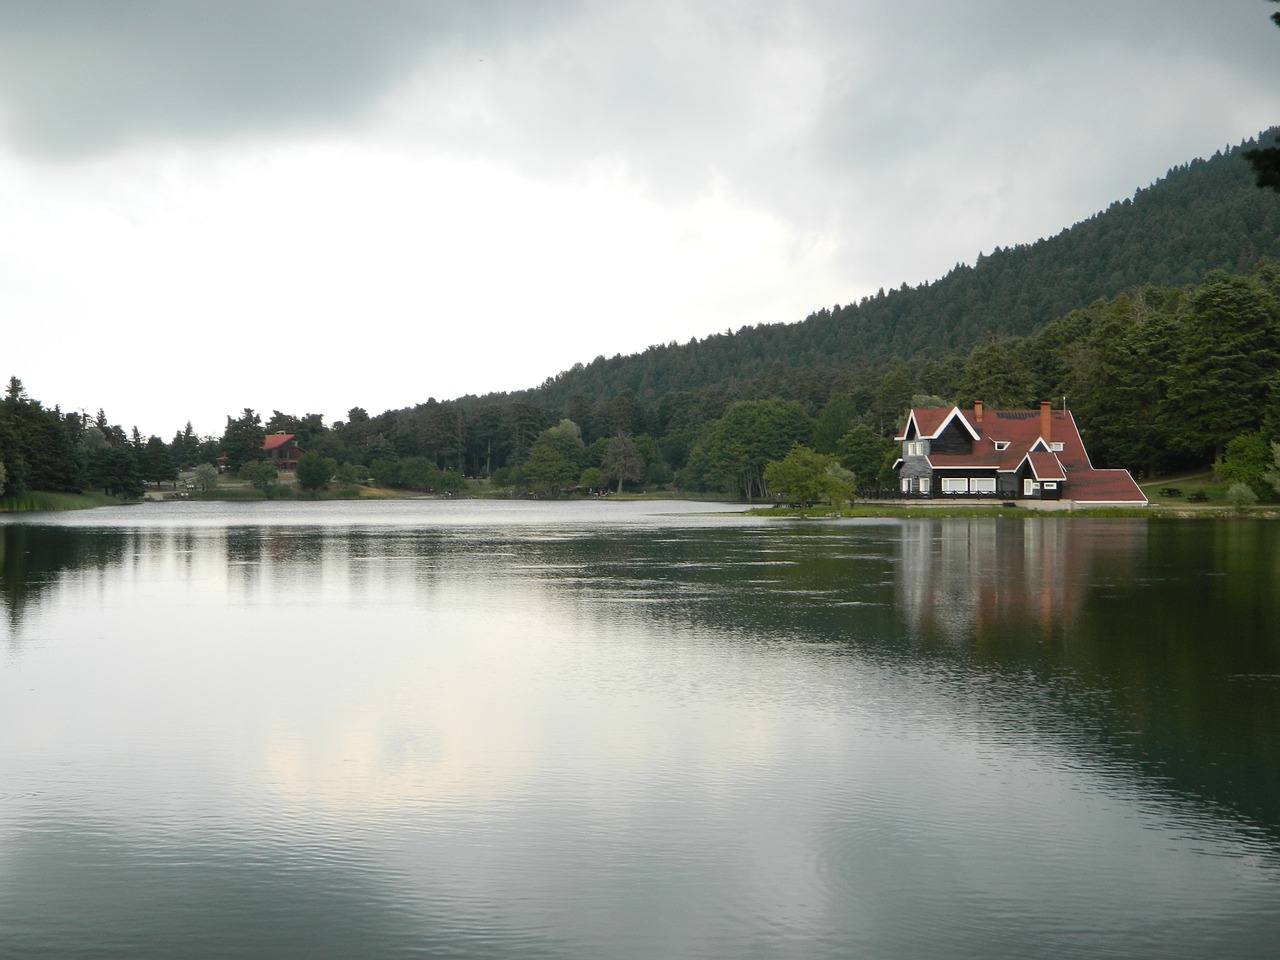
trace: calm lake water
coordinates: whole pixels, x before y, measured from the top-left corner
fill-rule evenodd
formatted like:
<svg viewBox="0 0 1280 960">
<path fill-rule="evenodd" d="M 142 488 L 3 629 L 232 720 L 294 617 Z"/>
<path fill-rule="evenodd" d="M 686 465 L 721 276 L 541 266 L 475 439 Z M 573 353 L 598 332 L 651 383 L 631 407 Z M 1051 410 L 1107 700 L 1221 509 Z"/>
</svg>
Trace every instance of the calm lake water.
<svg viewBox="0 0 1280 960">
<path fill-rule="evenodd" d="M 699 504 L 411 502 L 341 504 L 161 504 L 0 521 L 0 956 L 28 958 L 381 958 L 388 957 L 721 958 L 1276 957 L 1280 925 L 1280 523 L 1031 519 L 800 522 L 751 520 Z"/>
</svg>

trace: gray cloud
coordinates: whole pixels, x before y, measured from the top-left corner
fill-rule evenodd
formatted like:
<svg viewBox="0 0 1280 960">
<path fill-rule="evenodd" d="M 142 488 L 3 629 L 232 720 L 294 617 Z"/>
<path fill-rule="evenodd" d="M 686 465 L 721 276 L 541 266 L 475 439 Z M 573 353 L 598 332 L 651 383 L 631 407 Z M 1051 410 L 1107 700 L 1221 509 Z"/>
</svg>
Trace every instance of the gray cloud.
<svg viewBox="0 0 1280 960">
<path fill-rule="evenodd" d="M 591 160 L 614 161 L 655 195 L 684 201 L 719 188 L 804 230 L 840 234 L 864 281 L 917 282 L 996 244 L 1027 242 L 1088 216 L 1180 163 L 1252 134 L 1279 119 L 1273 91 L 1280 88 L 1280 39 L 1261 0 L 1127 0 L 1028 4 L 1024 0 L 922 1 L 910 4 L 620 2 L 588 4 L 552 31 L 513 43 L 486 69 L 441 56 L 427 65 L 431 96 L 416 121 L 420 136 L 437 147 L 496 157 L 537 175 L 579 170 Z"/>
<path fill-rule="evenodd" d="M 1240 138 L 1274 121 L 1258 109 L 1280 82 L 1280 38 L 1260 0 L 1131 0 L 1028 4 L 1021 0 L 884 4 L 740 2 L 731 4 L 631 3 L 591 3 L 550 31 L 514 42 L 482 69 L 462 55 L 433 57 L 425 70 L 435 94 L 416 120 L 422 137 L 440 147 L 497 156 L 536 172 L 573 168 L 596 158 L 619 158 L 657 191 L 697 195 L 715 178 L 754 194 L 827 207 L 843 190 L 879 192 L 911 182 L 916 165 L 927 166 L 940 182 L 970 166 L 1044 168 L 1061 161 L 1086 176 L 1098 166 L 1117 171 L 1122 195 L 1134 187 L 1132 168 L 1116 163 L 1140 145 L 1153 174 L 1221 143 L 1203 140 L 1208 116 Z"/>
<path fill-rule="evenodd" d="M 412 149 L 495 163 L 537 178 L 578 178 L 600 169 L 615 171 L 659 199 L 686 202 L 716 190 L 808 233 L 839 237 L 856 284 L 919 282 L 992 245 L 1031 241 L 1092 213 L 1181 163 L 1280 121 L 1280 38 L 1263 0 L 1077 0 L 1048 4 L 1011 0 L 919 0 L 910 4 L 742 0 L 714 4 L 673 0 L 587 0 L 468 2 L 313 0 L 64 0 L 55 4 L 0 0 L 0 119 L 12 145 L 29 155 L 82 158 L 143 142 L 283 138 L 387 116 Z"/>
<path fill-rule="evenodd" d="M 88 156 L 144 140 L 207 140 L 292 133 L 354 120 L 415 77 L 425 91 L 411 126 L 436 149 L 476 153 L 541 173 L 619 157 L 655 190 L 697 194 L 716 175 L 751 191 L 795 197 L 800 179 L 829 191 L 842 185 L 882 190 L 922 157 L 974 162 L 1021 156 L 1015 145 L 1061 131 L 1063 140 L 1087 141 L 1101 130 L 1114 142 L 1123 123 L 1149 139 L 1156 119 L 1168 130 L 1185 130 L 1173 111 L 1193 117 L 1254 83 L 1261 99 L 1280 81 L 1280 39 L 1261 0 L 1078 0 L 1048 5 L 1012 0 L 924 0 L 908 5 L 752 0 L 717 4 L 588 0 L 467 2 L 312 0 L 62 0 L 52 3 L 0 0 L 0 115 L 11 142 L 24 152 L 56 156 Z"/>
<path fill-rule="evenodd" d="M 65 0 L 50 4 L 7 0 L 0 4 L 0 109 L 9 138 L 23 152 L 57 157 L 80 156 L 109 151 L 138 140 L 213 139 L 288 130 L 349 120 L 372 106 L 390 87 L 407 76 L 428 52 L 462 41 L 483 46 L 487 39 L 532 34 L 572 6 L 564 3 L 530 4 L 509 0 L 478 5 L 461 0 L 428 3 L 406 0 L 355 3 L 348 0 Z"/>
</svg>

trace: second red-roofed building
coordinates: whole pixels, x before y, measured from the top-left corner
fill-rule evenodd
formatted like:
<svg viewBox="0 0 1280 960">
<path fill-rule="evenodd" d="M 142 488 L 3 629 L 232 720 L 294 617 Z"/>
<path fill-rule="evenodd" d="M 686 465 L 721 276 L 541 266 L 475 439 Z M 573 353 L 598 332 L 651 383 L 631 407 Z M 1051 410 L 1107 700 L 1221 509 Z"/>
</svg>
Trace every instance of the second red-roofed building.
<svg viewBox="0 0 1280 960">
<path fill-rule="evenodd" d="M 279 432 L 266 435 L 262 448 L 268 461 L 279 471 L 294 471 L 298 461 L 304 452 L 297 443 L 295 435 Z"/>
</svg>

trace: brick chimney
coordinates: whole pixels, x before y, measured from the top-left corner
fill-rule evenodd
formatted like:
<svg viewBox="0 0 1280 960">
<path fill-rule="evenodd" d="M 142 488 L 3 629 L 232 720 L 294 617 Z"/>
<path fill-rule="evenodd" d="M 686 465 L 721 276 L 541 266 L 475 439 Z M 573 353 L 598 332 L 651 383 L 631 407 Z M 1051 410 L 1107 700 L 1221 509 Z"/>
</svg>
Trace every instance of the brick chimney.
<svg viewBox="0 0 1280 960">
<path fill-rule="evenodd" d="M 974 414 L 976 423 L 980 424 L 983 422 L 984 402 L 981 400 L 974 400 Z"/>
<path fill-rule="evenodd" d="M 1051 402 L 1047 401 L 1042 401 L 1040 405 L 1041 435 L 1046 444 L 1051 444 Z"/>
</svg>

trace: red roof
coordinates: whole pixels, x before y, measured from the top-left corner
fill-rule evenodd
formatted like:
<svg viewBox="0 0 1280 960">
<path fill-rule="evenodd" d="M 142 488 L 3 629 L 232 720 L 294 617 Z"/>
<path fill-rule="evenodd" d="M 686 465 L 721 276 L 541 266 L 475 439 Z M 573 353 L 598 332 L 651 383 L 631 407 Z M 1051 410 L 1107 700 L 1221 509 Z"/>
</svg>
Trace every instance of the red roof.
<svg viewBox="0 0 1280 960">
<path fill-rule="evenodd" d="M 1057 456 L 1050 452 L 1031 452 L 1027 458 L 1031 464 L 1034 476 L 1041 481 L 1065 481 L 1067 476 L 1063 465 Z"/>
<path fill-rule="evenodd" d="M 952 408 L 913 408 L 898 440 L 936 438 L 954 421 L 958 421 L 976 440 L 969 455 L 947 454 L 930 454 L 928 460 L 933 469 L 943 471 L 990 467 L 995 472 L 1015 472 L 1028 458 L 1034 474 L 1040 480 L 1066 480 L 1066 497 L 1077 502 L 1108 503 L 1147 503 L 1146 498 L 1126 470 L 1097 470 L 1092 466 L 1071 412 L 1061 410 L 995 410 L 985 407 L 979 420 L 977 409 Z"/>
<path fill-rule="evenodd" d="M 273 434 L 267 435 L 262 446 L 263 450 L 268 452 L 283 446 L 294 440 L 295 435 L 289 434 L 278 434 Z"/>
</svg>

